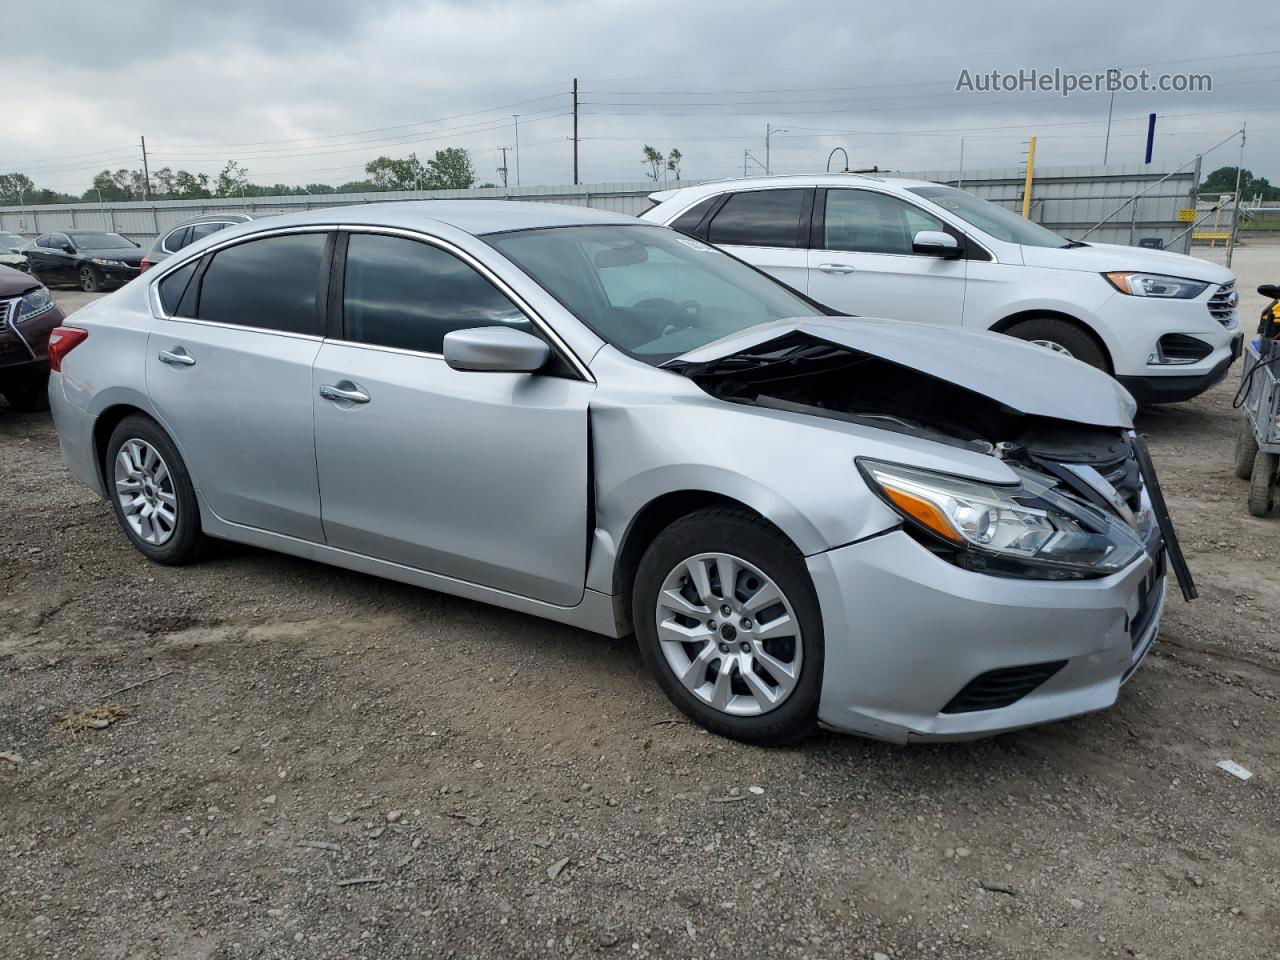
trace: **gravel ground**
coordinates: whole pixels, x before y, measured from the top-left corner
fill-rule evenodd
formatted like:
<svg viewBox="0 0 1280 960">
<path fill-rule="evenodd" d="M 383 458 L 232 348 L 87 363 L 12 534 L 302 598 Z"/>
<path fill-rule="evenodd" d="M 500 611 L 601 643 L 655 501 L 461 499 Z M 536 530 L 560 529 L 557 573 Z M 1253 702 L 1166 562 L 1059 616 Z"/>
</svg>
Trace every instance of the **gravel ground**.
<svg viewBox="0 0 1280 960">
<path fill-rule="evenodd" d="M 1238 374 L 1206 397 L 1142 415 L 1202 596 L 1194 605 L 1173 599 L 1155 650 L 1111 711 L 973 744 L 905 748 L 826 734 L 796 749 L 760 750 L 713 737 L 683 722 L 647 677 L 631 642 L 611 642 L 521 615 L 229 544 L 193 569 L 149 566 L 117 530 L 108 507 L 64 473 L 49 417 L 0 414 L 0 957 L 628 957 L 1259 958 L 1280 956 L 1280 663 L 1277 519 L 1251 519 L 1228 463 L 1238 416 L 1229 407 Z M 1242 287 L 1280 276 L 1280 248 L 1241 250 Z M 104 727 L 63 731 L 60 716 L 115 702 L 127 712 Z M 1255 772 L 1246 783 L 1214 767 L 1226 757 Z M 69 310 L 88 298 L 59 292 Z M 1249 330 L 1259 302 L 1243 306 Z"/>
</svg>

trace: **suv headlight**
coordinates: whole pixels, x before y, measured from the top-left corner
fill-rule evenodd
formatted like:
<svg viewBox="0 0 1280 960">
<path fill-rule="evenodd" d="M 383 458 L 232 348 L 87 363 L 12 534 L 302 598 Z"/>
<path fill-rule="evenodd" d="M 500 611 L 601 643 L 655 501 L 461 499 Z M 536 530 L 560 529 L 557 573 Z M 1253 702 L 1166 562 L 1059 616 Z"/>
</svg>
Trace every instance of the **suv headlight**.
<svg viewBox="0 0 1280 960">
<path fill-rule="evenodd" d="M 1010 485 L 997 485 L 905 466 L 860 458 L 857 463 L 869 486 L 916 531 L 926 535 L 963 567 L 999 575 L 1046 579 L 1076 579 L 1105 576 L 1125 568 L 1144 553 L 1144 545 L 1136 532 L 1103 512 L 1059 493 L 1052 480 L 1013 466 L 1021 482 Z"/>
<path fill-rule="evenodd" d="M 121 260 L 115 259 L 92 257 L 90 261 L 96 264 L 106 266 L 128 266 L 125 262 Z"/>
<path fill-rule="evenodd" d="M 20 322 L 34 318 L 53 309 L 55 305 L 55 301 L 47 288 L 40 287 L 25 294 L 19 299 L 15 321 Z"/>
<path fill-rule="evenodd" d="M 1209 287 L 1209 283 L 1170 276 L 1136 272 L 1111 272 L 1103 275 L 1120 293 L 1134 296 L 1154 298 L 1193 299 Z"/>
</svg>

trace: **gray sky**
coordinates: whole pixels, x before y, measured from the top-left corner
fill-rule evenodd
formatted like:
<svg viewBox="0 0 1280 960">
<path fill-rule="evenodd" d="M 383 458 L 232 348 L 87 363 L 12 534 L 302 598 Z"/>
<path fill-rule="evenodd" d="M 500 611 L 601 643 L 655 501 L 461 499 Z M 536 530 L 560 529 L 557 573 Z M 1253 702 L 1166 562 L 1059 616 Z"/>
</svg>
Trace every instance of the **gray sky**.
<svg viewBox="0 0 1280 960">
<path fill-rule="evenodd" d="M 7 91 L 0 172 L 24 171 L 40 186 L 80 193 L 101 168 L 140 167 L 138 136 L 146 134 L 152 170 L 164 166 L 216 174 L 227 159 L 239 160 L 257 183 L 339 182 L 362 177 L 363 163 L 379 154 L 427 156 L 443 146 L 467 147 L 481 180 L 497 180 L 498 147 L 516 142 L 511 113 L 518 113 L 522 184 L 571 182 L 570 81 L 581 78 L 582 182 L 642 180 L 641 145 L 681 149 L 687 178 L 741 175 L 744 149 L 763 162 L 765 123 L 787 130 L 772 140 L 773 173 L 821 170 L 832 147 L 846 146 L 853 165 L 908 170 L 955 169 L 964 137 L 965 169 L 1019 166 L 1029 134 L 1039 135 L 1037 163 L 1045 167 L 1102 162 L 1109 94 L 956 93 L 958 73 L 1027 68 L 1093 71 L 1110 67 L 1213 74 L 1212 93 L 1118 94 L 1109 149 L 1111 162 L 1141 162 L 1148 112 L 1158 112 L 1155 163 L 1171 167 L 1218 142 L 1248 121 L 1245 166 L 1280 183 L 1280 5 L 1273 3 L 1016 3 L 699 2 L 669 5 L 613 0 L 448 3 L 413 0 L 223 0 L 215 5 L 137 0 L 122 7 L 67 0 L 23 5 L 23 43 L 9 44 L 0 64 L 0 86 Z M 1214 151 L 1204 169 L 1236 163 L 1237 145 Z"/>
</svg>

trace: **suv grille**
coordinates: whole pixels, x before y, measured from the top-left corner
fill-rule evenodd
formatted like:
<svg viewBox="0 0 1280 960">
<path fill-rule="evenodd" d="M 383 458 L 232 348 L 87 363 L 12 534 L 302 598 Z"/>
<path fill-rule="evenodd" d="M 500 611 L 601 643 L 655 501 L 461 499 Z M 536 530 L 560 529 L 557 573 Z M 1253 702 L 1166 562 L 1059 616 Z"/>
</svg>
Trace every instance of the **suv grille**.
<svg viewBox="0 0 1280 960">
<path fill-rule="evenodd" d="M 1228 328 L 1234 324 L 1236 317 L 1236 306 L 1237 298 L 1234 280 L 1221 285 L 1218 289 L 1210 298 L 1207 304 L 1209 312 L 1220 323 Z"/>
</svg>

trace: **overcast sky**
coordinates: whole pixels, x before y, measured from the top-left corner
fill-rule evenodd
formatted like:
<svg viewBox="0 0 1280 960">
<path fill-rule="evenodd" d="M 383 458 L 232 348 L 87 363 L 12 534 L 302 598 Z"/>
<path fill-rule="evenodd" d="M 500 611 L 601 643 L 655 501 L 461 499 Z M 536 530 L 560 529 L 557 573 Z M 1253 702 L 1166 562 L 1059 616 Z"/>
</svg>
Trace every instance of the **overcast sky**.
<svg viewBox="0 0 1280 960">
<path fill-rule="evenodd" d="M 1242 3 L 1164 2 L 973 3 L 754 2 L 715 0 L 662 4 L 610 0 L 448 3 L 416 0 L 229 0 L 201 5 L 141 0 L 122 5 L 62 0 L 22 5 L 22 43 L 9 43 L 0 64 L 0 87 L 7 91 L 0 145 L 0 172 L 25 171 L 38 185 L 80 194 L 98 169 L 141 166 L 137 138 L 145 133 L 152 170 L 165 166 L 215 174 L 227 159 L 238 159 L 256 183 L 340 182 L 360 178 L 367 159 L 460 146 L 470 150 L 480 180 L 498 180 L 498 147 L 516 144 L 512 113 L 519 113 L 520 179 L 524 185 L 572 182 L 570 79 L 581 79 L 581 181 L 642 181 L 641 147 L 680 148 L 687 179 L 741 175 L 746 150 L 753 173 L 765 161 L 765 124 L 786 130 L 772 139 L 773 173 L 821 171 L 833 146 L 846 147 L 853 165 L 910 171 L 956 169 L 964 140 L 964 169 L 1019 166 L 1030 134 L 1038 134 L 1038 166 L 1102 162 L 1109 94 L 955 93 L 959 71 L 1099 70 L 1112 67 L 1212 74 L 1211 93 L 1119 94 L 1115 100 L 1109 160 L 1141 163 L 1148 111 L 1160 114 L 1154 162 L 1169 169 L 1248 125 L 1245 166 L 1280 183 L 1280 5 L 1271 0 Z M 1237 161 L 1238 143 L 1219 148 L 1205 160 L 1205 171 Z"/>
</svg>

